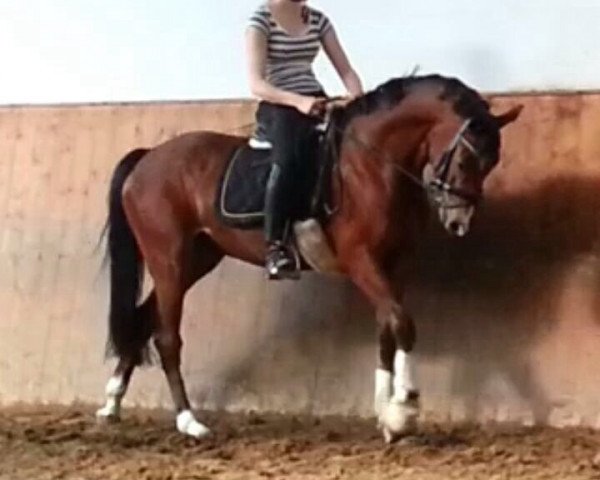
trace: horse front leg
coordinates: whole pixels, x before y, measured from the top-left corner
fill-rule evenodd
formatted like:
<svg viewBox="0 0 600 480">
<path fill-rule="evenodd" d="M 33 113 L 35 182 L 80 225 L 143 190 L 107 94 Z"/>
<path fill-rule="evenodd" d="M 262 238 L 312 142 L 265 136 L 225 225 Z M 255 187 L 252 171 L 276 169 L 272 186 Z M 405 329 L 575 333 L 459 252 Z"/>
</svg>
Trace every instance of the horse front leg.
<svg viewBox="0 0 600 480">
<path fill-rule="evenodd" d="M 390 443 L 396 440 L 401 436 L 414 432 L 419 412 L 419 393 L 416 385 L 415 364 L 414 357 L 412 353 L 416 338 L 414 323 L 411 317 L 405 312 L 400 304 L 396 303 L 378 310 L 377 314 L 380 332 L 379 338 L 380 352 L 380 360 L 379 367 L 376 372 L 376 411 L 385 440 Z"/>
<path fill-rule="evenodd" d="M 374 258 L 365 250 L 348 257 L 352 259 L 347 264 L 349 275 L 353 281 L 369 299 L 376 309 L 376 316 L 378 324 L 379 352 L 379 362 L 375 374 L 375 392 L 374 405 L 379 424 L 386 442 L 390 443 L 402 436 L 414 431 L 419 411 L 418 392 L 416 385 L 414 359 L 412 353 L 416 340 L 415 327 L 412 319 L 405 311 L 400 300 L 401 295 L 395 291 Z"/>
</svg>

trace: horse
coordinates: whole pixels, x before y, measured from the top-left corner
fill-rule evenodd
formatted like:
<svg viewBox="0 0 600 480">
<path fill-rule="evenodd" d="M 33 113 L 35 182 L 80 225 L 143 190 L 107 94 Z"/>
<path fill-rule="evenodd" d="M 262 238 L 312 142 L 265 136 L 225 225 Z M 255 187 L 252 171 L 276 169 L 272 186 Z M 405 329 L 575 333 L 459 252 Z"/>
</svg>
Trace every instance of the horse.
<svg viewBox="0 0 600 480">
<path fill-rule="evenodd" d="M 334 172 L 327 177 L 331 205 L 335 206 L 327 218 L 296 219 L 298 238 L 304 231 L 314 234 L 309 242 L 328 254 L 320 265 L 316 259 L 308 268 L 323 272 L 335 272 L 355 284 L 374 308 L 377 327 L 379 360 L 375 372 L 374 412 L 385 441 L 390 443 L 417 429 L 420 403 L 412 352 L 417 338 L 414 322 L 404 305 L 405 276 L 400 275 L 404 260 L 416 246 L 428 214 L 434 214 L 449 235 L 461 237 L 468 233 L 478 204 L 483 198 L 483 182 L 500 161 L 501 129 L 519 117 L 521 104 L 498 115 L 492 114 L 490 105 L 480 94 L 457 78 L 435 75 L 395 77 L 332 112 L 328 128 L 327 142 L 334 155 Z M 183 301 L 187 290 L 228 256 L 259 266 L 264 265 L 265 241 L 260 230 L 230 228 L 217 215 L 214 207 L 223 175 L 235 151 L 249 141 L 249 137 L 197 130 L 179 135 L 150 149 L 137 148 L 126 155 L 114 169 L 109 188 L 107 257 L 110 261 L 110 299 L 108 344 L 119 362 L 106 386 L 106 403 L 97 413 L 99 420 L 119 420 L 122 401 L 135 367 L 143 363 L 152 338 L 170 388 L 176 415 L 175 424 L 179 433 L 200 439 L 210 434 L 209 428 L 198 421 L 192 411 L 180 369 L 181 342 L 180 327 Z M 153 288 L 142 302 L 144 264 L 153 279 Z"/>
</svg>

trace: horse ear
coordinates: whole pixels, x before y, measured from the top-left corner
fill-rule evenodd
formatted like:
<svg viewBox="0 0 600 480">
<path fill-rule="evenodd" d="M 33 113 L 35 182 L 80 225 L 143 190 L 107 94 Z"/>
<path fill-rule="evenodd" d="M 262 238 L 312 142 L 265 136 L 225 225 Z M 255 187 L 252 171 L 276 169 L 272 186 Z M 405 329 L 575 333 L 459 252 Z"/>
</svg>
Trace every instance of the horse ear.
<svg viewBox="0 0 600 480">
<path fill-rule="evenodd" d="M 493 116 L 496 122 L 499 129 L 503 128 L 505 126 L 510 123 L 514 122 L 519 116 L 524 107 L 524 106 L 520 104 L 513 107 L 504 113 L 499 115 Z"/>
</svg>

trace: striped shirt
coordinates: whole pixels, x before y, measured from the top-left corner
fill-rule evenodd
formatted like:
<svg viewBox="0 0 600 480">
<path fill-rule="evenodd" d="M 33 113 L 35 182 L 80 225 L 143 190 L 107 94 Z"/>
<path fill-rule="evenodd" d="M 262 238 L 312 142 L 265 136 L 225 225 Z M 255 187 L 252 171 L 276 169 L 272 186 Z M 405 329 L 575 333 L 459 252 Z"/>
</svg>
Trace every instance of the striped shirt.
<svg viewBox="0 0 600 480">
<path fill-rule="evenodd" d="M 273 17 L 266 2 L 260 6 L 250 17 L 249 26 L 257 29 L 266 35 L 268 46 L 266 72 L 266 80 L 276 88 L 301 94 L 309 94 L 324 90 L 314 74 L 312 65 L 321 48 L 323 37 L 332 28 L 332 24 L 322 12 L 308 7 L 309 19 L 306 33 L 296 36 L 289 35 L 284 29 L 279 26 Z"/>
</svg>

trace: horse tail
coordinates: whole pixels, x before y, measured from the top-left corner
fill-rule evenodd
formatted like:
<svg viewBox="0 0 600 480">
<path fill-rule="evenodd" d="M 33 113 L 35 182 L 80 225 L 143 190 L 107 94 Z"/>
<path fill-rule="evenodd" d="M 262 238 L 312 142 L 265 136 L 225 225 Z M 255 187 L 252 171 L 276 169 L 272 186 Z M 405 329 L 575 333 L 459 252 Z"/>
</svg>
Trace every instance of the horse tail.
<svg viewBox="0 0 600 480">
<path fill-rule="evenodd" d="M 108 200 L 108 216 L 105 231 L 108 235 L 106 253 L 110 266 L 110 301 L 108 325 L 109 331 L 106 356 L 114 356 L 131 359 L 138 365 L 147 358 L 147 344 L 152 332 L 148 315 L 142 315 L 137 305 L 142 292 L 144 268 L 142 257 L 132 230 L 127 219 L 123 206 L 122 193 L 125 181 L 148 150 L 144 149 L 137 149 L 128 153 L 116 166 L 111 179 Z"/>
</svg>

